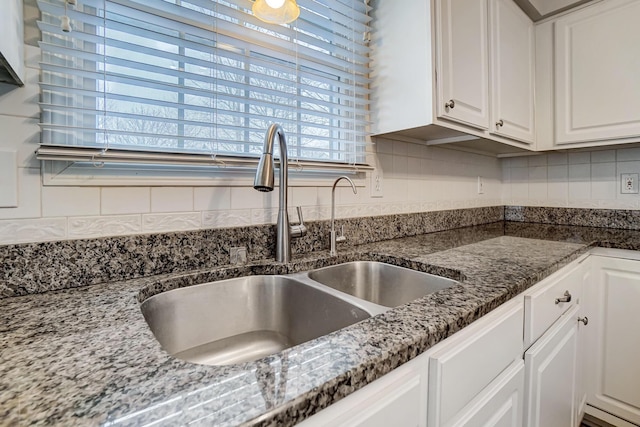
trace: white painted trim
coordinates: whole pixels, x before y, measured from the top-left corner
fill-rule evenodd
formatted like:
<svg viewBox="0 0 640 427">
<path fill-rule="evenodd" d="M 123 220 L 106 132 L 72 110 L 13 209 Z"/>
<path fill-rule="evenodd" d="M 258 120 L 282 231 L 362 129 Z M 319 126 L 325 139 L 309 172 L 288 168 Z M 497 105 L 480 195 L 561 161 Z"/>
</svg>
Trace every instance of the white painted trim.
<svg viewBox="0 0 640 427">
<path fill-rule="evenodd" d="M 596 247 L 590 250 L 590 255 L 617 258 L 633 260 L 640 260 L 640 251 L 608 248 Z"/>
<path fill-rule="evenodd" d="M 42 168 L 43 186 L 143 186 L 160 187 L 167 186 L 246 187 L 253 187 L 254 171 L 249 169 L 232 169 L 182 166 L 165 166 L 141 165 L 135 168 L 130 166 L 113 164 L 98 167 L 85 163 L 80 163 L 57 161 L 41 161 Z M 350 175 L 357 187 L 364 187 L 366 183 L 366 172 L 341 171 L 313 172 L 296 171 L 295 162 L 291 162 L 289 170 L 289 187 L 331 187 L 335 178 L 341 175 Z"/>
<path fill-rule="evenodd" d="M 626 421 L 611 414 L 606 412 L 587 404 L 586 406 L 585 413 L 594 417 L 598 419 L 606 422 L 612 426 L 619 427 L 637 427 L 636 425 Z"/>
</svg>

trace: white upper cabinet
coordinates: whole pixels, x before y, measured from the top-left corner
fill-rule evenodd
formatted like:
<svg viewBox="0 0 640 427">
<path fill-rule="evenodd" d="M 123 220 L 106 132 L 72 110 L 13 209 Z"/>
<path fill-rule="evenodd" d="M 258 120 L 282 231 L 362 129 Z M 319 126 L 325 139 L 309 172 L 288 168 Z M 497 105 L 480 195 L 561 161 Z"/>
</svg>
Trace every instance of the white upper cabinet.
<svg viewBox="0 0 640 427">
<path fill-rule="evenodd" d="M 534 115 L 535 34 L 533 22 L 512 0 L 489 0 L 490 32 L 491 115 L 490 126 L 491 133 L 528 143 L 534 143 L 535 134 Z"/>
<path fill-rule="evenodd" d="M 555 95 L 555 144 L 565 144 L 595 142 L 600 146 L 609 143 L 636 142 L 640 136 L 640 24 L 640 0 L 607 0 L 561 17 L 554 23 Z M 614 140 L 635 137 L 634 141 Z"/>
<path fill-rule="evenodd" d="M 488 71 L 487 13 L 487 3 L 483 0 L 436 0 L 436 26 L 438 30 L 439 42 L 436 46 L 437 61 L 437 117 L 453 120 L 482 129 L 489 129 Z"/>
<path fill-rule="evenodd" d="M 515 9 L 497 6 L 502 27 L 498 34 L 502 41 L 495 44 L 499 51 L 498 70 L 503 75 L 491 78 L 490 26 L 494 24 L 489 17 L 489 0 L 403 0 L 401 6 L 395 0 L 374 0 L 372 12 L 372 133 L 376 135 L 390 135 L 410 138 L 432 144 L 453 142 L 466 145 L 473 149 L 499 153 L 515 153 L 531 149 L 532 135 L 526 135 L 522 128 L 532 131 L 530 113 L 533 109 L 530 40 L 523 42 L 522 34 L 530 32 L 531 20 L 519 21 L 511 16 L 503 18 L 506 13 L 513 14 L 517 7 L 511 0 L 503 0 Z M 497 131 L 491 121 L 491 82 L 500 86 L 494 92 L 500 95 L 496 112 L 507 125 Z M 514 29 L 521 21 L 525 28 Z M 508 58 L 515 50 L 517 57 Z M 522 68 L 529 71 L 521 76 Z"/>
<path fill-rule="evenodd" d="M 0 17 L 0 82 L 23 85 L 25 68 L 24 65 L 23 42 L 23 4 L 22 0 L 4 0 L 2 3 Z"/>
</svg>

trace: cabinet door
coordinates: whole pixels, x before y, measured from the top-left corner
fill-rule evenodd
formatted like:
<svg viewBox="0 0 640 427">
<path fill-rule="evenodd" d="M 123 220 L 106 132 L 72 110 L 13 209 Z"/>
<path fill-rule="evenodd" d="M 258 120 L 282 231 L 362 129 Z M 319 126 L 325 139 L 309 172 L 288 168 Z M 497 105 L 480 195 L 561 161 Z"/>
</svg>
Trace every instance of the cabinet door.
<svg viewBox="0 0 640 427">
<path fill-rule="evenodd" d="M 14 84 L 23 85 L 25 80 L 24 49 L 23 35 L 24 31 L 23 4 L 23 0 L 4 0 L 2 3 L 2 12 L 0 15 L 0 82 L 6 82 Z"/>
<path fill-rule="evenodd" d="M 574 306 L 525 353 L 525 426 L 534 427 L 574 426 L 576 422 L 576 396 L 575 392 L 578 324 L 577 320 L 578 306 Z"/>
<path fill-rule="evenodd" d="M 423 354 L 380 378 L 300 423 L 299 427 L 386 427 L 391 426 L 426 427 L 426 412 L 427 374 L 428 354 Z"/>
<path fill-rule="evenodd" d="M 587 378 L 594 372 L 588 368 L 587 359 L 589 351 L 587 346 L 588 330 L 593 328 L 593 323 L 587 323 L 593 319 L 593 315 L 588 304 L 583 303 L 586 298 L 580 298 L 578 316 L 581 319 L 587 319 L 578 322 L 578 356 L 576 362 L 576 418 L 575 427 L 579 427 L 585 413 L 587 396 Z M 585 287 L 589 286 L 591 278 L 591 268 L 585 268 L 580 270 L 582 277 L 580 282 L 581 290 L 580 295 L 585 295 Z M 590 267 L 591 258 L 586 266 Z"/>
<path fill-rule="evenodd" d="M 516 360 L 522 358 L 523 304 L 521 296 L 505 304 L 446 340 L 446 344 L 434 348 L 429 363 L 428 426 L 433 427 L 449 426 L 475 398 Z"/>
<path fill-rule="evenodd" d="M 469 427 L 473 426 L 494 427 L 517 427 L 522 426 L 523 420 L 524 367 L 523 361 L 520 359 L 512 364 L 508 369 L 469 404 L 457 419 L 450 424 L 451 427 Z"/>
<path fill-rule="evenodd" d="M 491 31 L 490 37 L 491 113 L 491 120 L 489 129 L 491 133 L 528 143 L 534 143 L 534 85 L 535 37 L 533 21 L 511 0 L 489 0 L 490 27 Z"/>
<path fill-rule="evenodd" d="M 640 261 L 596 256 L 594 260 L 592 273 L 595 278 L 589 292 L 589 305 L 594 307 L 589 326 L 586 330 L 588 334 L 588 345 L 590 380 L 588 386 L 587 404 L 631 422 L 640 425 L 640 363 L 638 362 L 640 353 L 640 329 L 638 325 L 638 310 L 640 306 Z"/>
<path fill-rule="evenodd" d="M 608 0 L 593 5 L 559 19 L 555 22 L 555 112 L 557 144 L 583 142 L 640 136 L 640 129 L 640 61 L 637 52 L 640 45 L 640 2 L 636 0 Z"/>
<path fill-rule="evenodd" d="M 439 118 L 445 118 L 483 129 L 488 129 L 489 117 L 488 86 L 487 0 L 436 0 L 436 14 L 437 90 L 436 111 Z"/>
</svg>

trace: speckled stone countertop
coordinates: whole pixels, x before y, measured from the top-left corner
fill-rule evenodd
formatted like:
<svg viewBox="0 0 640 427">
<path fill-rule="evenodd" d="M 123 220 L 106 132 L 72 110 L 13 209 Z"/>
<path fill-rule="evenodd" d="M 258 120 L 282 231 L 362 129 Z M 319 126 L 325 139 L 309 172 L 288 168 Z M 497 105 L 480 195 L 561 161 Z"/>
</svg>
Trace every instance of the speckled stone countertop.
<svg viewBox="0 0 640 427">
<path fill-rule="evenodd" d="M 2 306 L 0 317 L 0 425 L 42 424 L 47 425 L 142 425 L 155 422 L 159 425 L 293 425 L 411 359 L 581 255 L 594 245 L 640 250 L 640 231 L 501 222 L 363 245 L 332 259 L 324 251 L 298 256 L 287 266 L 274 265 L 267 260 L 240 267 L 160 276 L 10 298 Z M 378 260 L 460 279 L 462 284 L 438 292 L 336 332 L 255 362 L 222 367 L 197 365 L 176 360 L 163 351 L 143 319 L 139 302 L 152 294 L 191 284 L 246 274 L 282 274 L 358 259 Z"/>
</svg>

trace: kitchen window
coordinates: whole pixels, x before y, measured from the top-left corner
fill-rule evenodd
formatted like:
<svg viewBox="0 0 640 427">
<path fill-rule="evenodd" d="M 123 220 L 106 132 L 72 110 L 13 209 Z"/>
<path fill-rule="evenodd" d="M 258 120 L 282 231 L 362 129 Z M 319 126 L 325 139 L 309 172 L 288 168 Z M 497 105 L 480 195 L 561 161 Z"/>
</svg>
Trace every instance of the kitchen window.
<svg viewBox="0 0 640 427">
<path fill-rule="evenodd" d="M 261 151 L 265 132 L 270 123 L 280 123 L 286 132 L 290 161 L 302 168 L 363 170 L 367 143 L 369 88 L 368 6 L 365 0 L 302 0 L 298 2 L 302 10 L 299 19 L 288 25 L 265 24 L 251 14 L 251 0 L 80 0 L 73 6 L 61 0 L 37 0 L 42 15 L 38 25 L 42 33 L 41 114 L 42 139 L 38 158 L 97 168 L 124 170 L 162 167 L 176 174 L 187 165 L 196 167 L 219 166 L 221 170 L 238 170 L 254 165 Z M 70 18 L 71 31 L 63 32 L 60 24 L 66 15 Z"/>
</svg>

